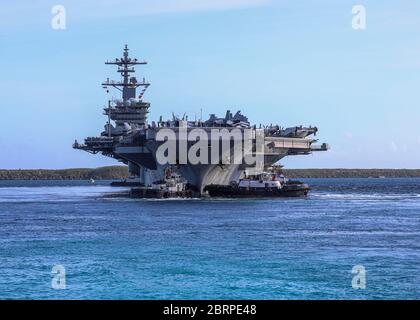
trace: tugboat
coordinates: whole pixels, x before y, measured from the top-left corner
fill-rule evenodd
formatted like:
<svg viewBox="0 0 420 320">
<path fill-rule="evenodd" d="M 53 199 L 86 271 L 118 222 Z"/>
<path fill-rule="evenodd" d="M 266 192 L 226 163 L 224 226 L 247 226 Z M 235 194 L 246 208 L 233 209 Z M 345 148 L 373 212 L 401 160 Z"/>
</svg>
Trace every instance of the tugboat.
<svg viewBox="0 0 420 320">
<path fill-rule="evenodd" d="M 175 198 L 192 198 L 195 194 L 194 190 L 190 187 L 186 179 L 177 173 L 172 171 L 171 169 L 166 169 L 165 179 L 153 182 L 150 186 L 131 188 L 130 197 L 137 198 L 152 198 L 156 199 Z"/>
<path fill-rule="evenodd" d="M 145 184 L 141 182 L 139 178 L 133 176 L 129 177 L 129 178 L 117 181 L 114 181 L 110 183 L 110 186 L 115 187 L 143 187 L 144 185 Z"/>
<path fill-rule="evenodd" d="M 241 198 L 251 198 L 262 197 L 266 198 L 277 197 L 306 197 L 310 189 L 308 185 L 299 181 L 295 181 L 285 178 L 282 174 L 270 173 L 266 172 L 255 176 L 247 176 L 238 182 L 234 181 L 229 185 L 218 185 L 212 184 L 205 187 L 203 191 L 208 192 L 210 197 Z"/>
</svg>

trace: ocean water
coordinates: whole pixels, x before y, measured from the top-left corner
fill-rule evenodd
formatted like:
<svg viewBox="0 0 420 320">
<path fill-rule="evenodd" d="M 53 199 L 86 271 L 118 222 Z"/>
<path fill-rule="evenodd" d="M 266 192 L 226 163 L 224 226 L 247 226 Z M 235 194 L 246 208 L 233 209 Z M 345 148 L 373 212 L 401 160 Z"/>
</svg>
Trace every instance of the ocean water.
<svg viewBox="0 0 420 320">
<path fill-rule="evenodd" d="M 0 181 L 0 298 L 5 299 L 354 299 L 420 299 L 420 179 L 306 179 L 313 189 L 307 199 L 231 200 L 150 200 L 128 199 L 117 194 L 125 188 L 111 188 L 107 180 L 91 186 L 87 181 Z M 352 288 L 352 268 L 356 265 L 364 266 L 366 273 L 365 289 Z M 62 265 L 65 269 L 66 289 L 54 289 L 52 270 L 54 265 Z"/>
</svg>

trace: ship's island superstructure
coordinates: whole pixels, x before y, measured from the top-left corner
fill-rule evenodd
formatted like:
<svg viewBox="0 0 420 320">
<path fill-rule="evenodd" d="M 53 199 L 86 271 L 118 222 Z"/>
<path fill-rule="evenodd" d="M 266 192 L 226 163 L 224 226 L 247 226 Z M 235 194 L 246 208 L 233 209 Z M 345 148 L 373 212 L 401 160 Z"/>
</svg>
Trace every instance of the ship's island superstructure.
<svg viewBox="0 0 420 320">
<path fill-rule="evenodd" d="M 160 117 L 159 121 L 149 123 L 147 118 L 151 104 L 143 100 L 145 92 L 150 85 L 143 77 L 140 82 L 134 75 L 135 71 L 134 66 L 147 64 L 147 62 L 134 59 L 129 57 L 129 50 L 126 44 L 122 57 L 106 63 L 117 66 L 122 78 L 122 81 L 112 81 L 108 79 L 101 85 L 108 91 L 110 87 L 121 91 L 121 98 L 109 100 L 107 105 L 103 110 L 108 119 L 103 132 L 98 137 L 86 137 L 83 144 L 74 141 L 73 148 L 82 150 L 95 154 L 99 153 L 113 158 L 128 165 L 129 171 L 132 176 L 131 183 L 135 181 L 137 185 L 151 186 L 154 182 L 163 180 L 170 164 L 160 164 L 156 157 L 156 151 L 163 142 L 156 139 L 157 133 L 163 129 L 171 129 L 176 132 L 182 128 L 188 132 L 197 128 L 203 129 L 210 135 L 211 130 L 221 128 L 230 130 L 237 129 L 242 130 L 255 128 L 240 111 L 233 114 L 228 110 L 224 118 L 219 118 L 213 113 L 207 121 L 200 119 L 190 122 L 186 116 L 181 118 L 174 115 L 171 120 L 165 121 Z M 328 144 L 315 145 L 316 140 L 308 137 L 316 134 L 318 128 L 297 126 L 286 128 L 272 125 L 260 127 L 264 134 L 264 167 L 269 167 L 276 163 L 285 156 L 309 154 L 314 151 L 324 151 L 328 149 Z M 176 171 L 199 193 L 203 191 L 205 186 L 213 184 L 228 185 L 242 177 L 246 171 L 246 164 L 194 164 L 176 164 Z M 189 149 L 192 142 L 188 142 Z M 140 87 L 141 91 L 137 92 Z"/>
</svg>

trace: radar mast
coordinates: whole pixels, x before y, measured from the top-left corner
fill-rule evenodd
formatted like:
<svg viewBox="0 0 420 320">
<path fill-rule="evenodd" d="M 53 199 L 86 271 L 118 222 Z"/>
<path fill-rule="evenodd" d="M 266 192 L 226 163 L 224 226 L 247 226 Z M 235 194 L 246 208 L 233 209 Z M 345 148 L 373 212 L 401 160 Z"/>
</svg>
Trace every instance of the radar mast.
<svg viewBox="0 0 420 320">
<path fill-rule="evenodd" d="M 142 82 L 137 81 L 136 77 L 132 76 L 130 78 L 130 74 L 135 73 L 134 66 L 147 64 L 147 61 L 140 61 L 135 58 L 133 59 L 129 57 L 129 50 L 127 45 L 125 45 L 122 58 L 117 58 L 113 61 L 106 61 L 105 64 L 110 65 L 118 65 L 118 71 L 122 77 L 122 81 L 115 81 L 107 79 L 102 85 L 104 89 L 108 89 L 109 86 L 117 89 L 121 91 L 123 100 L 124 101 L 128 100 L 132 98 L 136 98 L 136 90 L 139 86 L 144 88 L 138 98 L 141 100 L 145 92 L 150 85 L 145 79 L 144 76 Z"/>
</svg>

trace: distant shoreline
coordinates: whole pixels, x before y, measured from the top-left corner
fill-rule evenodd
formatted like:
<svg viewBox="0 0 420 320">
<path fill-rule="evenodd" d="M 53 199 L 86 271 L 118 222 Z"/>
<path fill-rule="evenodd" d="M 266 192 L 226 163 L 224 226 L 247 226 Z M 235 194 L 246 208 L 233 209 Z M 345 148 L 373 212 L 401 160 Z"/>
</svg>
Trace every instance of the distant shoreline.
<svg viewBox="0 0 420 320">
<path fill-rule="evenodd" d="M 90 168 L 55 169 L 57 170 L 49 169 L 16 169 L 10 170 L 0 169 L 0 180 L 88 180 L 92 179 L 99 180 L 114 180 L 127 178 L 129 175 L 128 170 L 126 166 L 106 166 L 108 167 Z"/>
<path fill-rule="evenodd" d="M 115 180 L 128 178 L 129 174 L 126 166 L 107 166 L 109 167 L 89 168 L 59 169 L 60 170 L 37 169 L 18 169 L 10 170 L 0 169 L 0 180 L 87 180 L 91 179 L 100 180 Z M 380 178 L 384 177 L 388 178 L 407 177 L 420 177 L 420 169 L 339 169 L 284 169 L 283 171 L 286 176 L 290 178 Z"/>
<path fill-rule="evenodd" d="M 397 178 L 420 177 L 420 169 L 346 169 L 339 168 L 335 169 L 283 169 L 285 176 L 291 178 Z"/>
</svg>

